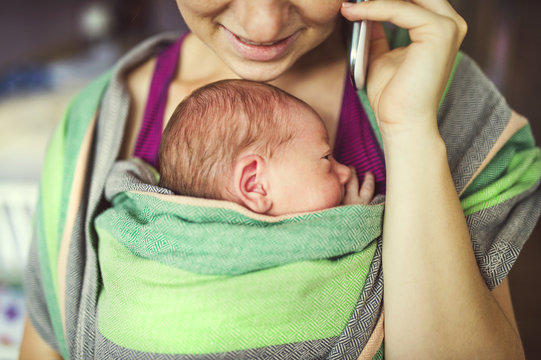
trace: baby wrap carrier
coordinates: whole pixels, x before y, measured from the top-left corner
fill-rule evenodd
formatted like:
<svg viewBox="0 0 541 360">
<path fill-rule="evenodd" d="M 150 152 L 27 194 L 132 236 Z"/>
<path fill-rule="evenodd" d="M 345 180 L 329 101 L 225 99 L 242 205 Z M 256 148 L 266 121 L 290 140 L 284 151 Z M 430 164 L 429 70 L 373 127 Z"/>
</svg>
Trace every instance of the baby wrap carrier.
<svg viewBox="0 0 541 360">
<path fill-rule="evenodd" d="M 348 206 L 275 219 L 258 217 L 228 203 L 177 197 L 156 186 L 156 177 L 146 165 L 136 162 L 116 163 L 131 99 L 124 82 L 128 71 L 153 55 L 177 37 L 162 36 L 149 40 L 124 57 L 112 71 L 95 80 L 73 102 L 54 135 L 46 155 L 36 218 L 36 232 L 25 282 L 30 320 L 40 335 L 66 358 L 81 359 L 95 358 L 229 359 L 248 358 L 283 359 L 349 359 L 382 357 L 383 329 L 383 276 L 381 268 L 383 197 L 368 206 Z M 466 216 L 479 269 L 491 290 L 504 279 L 537 221 L 541 207 L 541 157 L 526 120 L 514 112 L 469 58 L 459 54 L 438 114 L 439 131 L 446 143 L 450 170 Z M 358 93 L 366 106 L 366 93 Z"/>
<path fill-rule="evenodd" d="M 112 206 L 96 218 L 95 226 L 99 237 L 99 257 L 104 286 L 98 302 L 98 321 L 100 332 L 113 342 L 129 348 L 159 353 L 200 354 L 228 353 L 231 358 L 269 357 L 273 353 L 304 353 L 313 357 L 322 357 L 331 348 L 350 321 L 349 327 L 368 334 L 372 324 L 352 315 L 361 295 L 382 228 L 383 205 L 339 207 L 317 212 L 289 216 L 271 217 L 253 213 L 234 203 L 178 196 L 158 187 L 148 166 L 138 162 L 120 162 L 114 166 L 106 184 L 106 197 L 112 201 Z M 381 345 L 383 338 L 382 330 L 376 346 L 370 350 L 373 356 Z"/>
</svg>

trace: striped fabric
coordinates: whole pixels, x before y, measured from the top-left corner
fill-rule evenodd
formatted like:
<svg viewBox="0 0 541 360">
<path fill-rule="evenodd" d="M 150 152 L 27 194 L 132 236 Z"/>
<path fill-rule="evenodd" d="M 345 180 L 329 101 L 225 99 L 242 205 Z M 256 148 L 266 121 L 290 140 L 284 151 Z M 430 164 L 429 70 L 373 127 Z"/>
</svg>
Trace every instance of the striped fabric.
<svg viewBox="0 0 541 360">
<path fill-rule="evenodd" d="M 376 182 L 376 194 L 385 194 L 385 167 L 383 154 L 370 123 L 367 115 L 363 108 L 360 100 L 348 76 L 345 82 L 344 96 L 336 138 L 334 149 L 334 155 L 337 160 L 342 163 L 349 166 L 354 166 L 357 171 L 358 179 L 362 182 L 365 172 L 370 171 L 374 174 Z"/>
<path fill-rule="evenodd" d="M 104 193 L 119 151 L 131 100 L 124 82 L 127 71 L 165 48 L 178 39 L 176 34 L 159 36 L 142 44 L 124 57 L 113 70 L 94 81 L 74 100 L 52 138 L 45 160 L 36 218 L 35 237 L 31 247 L 25 281 L 29 317 L 40 335 L 67 359 L 111 358 L 206 359 L 262 358 L 267 359 L 382 359 L 383 316 L 382 236 L 377 236 L 365 249 L 370 248 L 370 261 L 363 263 L 362 288 L 359 281 L 349 281 L 348 270 L 331 279 L 317 278 L 326 272 L 320 266 L 331 263 L 346 268 L 362 257 L 363 251 L 316 261 L 295 258 L 293 262 L 239 274 L 200 274 L 204 261 L 193 261 L 189 267 L 179 265 L 164 250 L 172 246 L 156 238 L 141 237 L 137 226 L 128 222 L 160 209 L 166 196 L 146 181 L 137 182 L 137 189 L 127 189 L 132 196 L 109 196 L 113 203 L 106 201 Z M 493 289 L 505 278 L 537 221 L 541 208 L 541 155 L 535 146 L 526 120 L 512 111 L 494 87 L 467 56 L 459 56 L 438 114 L 439 131 L 447 146 L 448 160 L 456 190 L 462 201 L 478 266 L 489 288 Z M 125 201 L 132 206 L 145 206 L 144 211 L 126 214 L 129 218 L 106 226 L 97 221 Z M 283 297 L 297 304 L 292 308 L 274 306 L 282 299 L 272 293 L 300 288 L 297 296 Z M 273 333 L 269 324 L 289 317 L 307 317 Z M 202 285 L 217 286 L 227 278 L 240 289 L 222 287 L 223 292 L 206 291 Z M 336 316 L 336 322 L 322 322 L 324 328 L 318 329 L 311 320 L 324 318 L 328 311 Z M 208 333 L 212 341 L 205 343 L 205 334 L 198 325 L 229 331 Z M 262 327 L 262 339 L 251 337 L 244 331 L 251 327 Z M 130 244 L 117 241 L 114 230 L 122 229 Z M 197 310 L 207 313 L 200 325 L 191 315 Z M 160 231 L 171 231 L 177 222 L 162 222 Z M 310 275 L 316 280 L 313 289 L 301 286 Z M 178 320 L 193 327 L 194 333 L 188 334 L 185 327 L 176 327 Z M 255 307 L 262 311 L 256 317 L 242 316 Z M 317 297 L 329 293 L 339 297 L 319 298 L 333 303 L 318 303 Z M 229 307 L 235 316 L 226 318 Z M 152 197 L 146 206 L 143 197 Z M 138 254 L 137 246 L 146 250 Z M 231 341 L 220 341 L 222 335 Z M 288 311 L 275 313 L 278 308 Z"/>
<path fill-rule="evenodd" d="M 383 205 L 344 206 L 306 214 L 272 217 L 253 213 L 236 204 L 220 201 L 176 196 L 156 188 L 155 180 L 139 181 L 141 163 L 127 163 L 112 168 L 105 192 L 114 205 L 96 218 L 95 225 L 100 240 L 99 255 L 103 285 L 98 304 L 98 329 L 106 338 L 121 346 L 145 352 L 179 354 L 210 354 L 309 342 L 338 337 L 348 322 L 361 294 L 382 229 Z M 115 191 L 108 189 L 112 181 Z"/>
</svg>

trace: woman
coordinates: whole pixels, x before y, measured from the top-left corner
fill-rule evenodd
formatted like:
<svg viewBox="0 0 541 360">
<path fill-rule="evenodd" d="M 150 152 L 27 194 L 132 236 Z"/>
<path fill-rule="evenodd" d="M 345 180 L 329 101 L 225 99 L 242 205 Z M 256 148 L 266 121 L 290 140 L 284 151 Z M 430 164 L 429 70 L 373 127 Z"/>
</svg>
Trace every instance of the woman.
<svg viewBox="0 0 541 360">
<path fill-rule="evenodd" d="M 376 174 L 378 193 L 386 192 L 383 243 L 379 237 L 373 264 L 383 259 L 385 278 L 385 355 L 390 358 L 524 358 L 513 310 L 506 275 L 539 215 L 539 170 L 529 174 L 527 182 L 517 180 L 493 197 L 480 198 L 496 185 L 503 172 L 494 175 L 493 159 L 511 170 L 510 159 L 528 159 L 531 169 L 539 169 L 539 151 L 534 148 L 524 119 L 512 112 L 466 57 L 456 56 L 467 26 L 445 0 L 381 1 L 353 4 L 336 1 L 281 0 L 221 0 L 217 1 L 177 0 L 178 7 L 191 32 L 168 51 L 179 54 L 178 67 L 167 62 L 172 58 L 156 54 L 174 39 L 163 37 L 143 45 L 119 63 L 110 79 L 98 80 L 85 97 L 73 103 L 71 115 L 58 132 L 47 157 L 41 197 L 37 223 L 38 240 L 32 251 L 27 286 L 31 322 L 27 321 L 20 358 L 73 357 L 114 356 L 100 348 L 99 314 L 96 310 L 100 289 L 100 260 L 93 220 L 106 205 L 102 199 L 106 174 L 114 160 L 134 155 L 154 163 L 162 125 L 146 128 L 148 118 L 168 119 L 178 101 L 197 87 L 217 80 L 236 77 L 269 82 L 311 104 L 325 121 L 337 159 L 348 157 L 359 173 L 369 170 Z M 350 21 L 390 22 L 409 31 L 411 45 L 390 51 L 381 25 L 375 23 L 371 42 L 367 94 L 379 132 L 369 134 L 362 140 L 345 140 L 349 132 L 342 114 L 347 91 L 347 56 L 340 14 Z M 319 356 L 342 358 L 370 357 L 359 348 L 337 356 L 336 346 Z M 381 301 L 377 302 L 368 329 L 373 335 L 381 327 Z M 77 119 L 96 109 L 99 98 L 100 107 L 96 122 L 90 118 L 83 129 Z M 381 298 L 382 272 L 376 272 L 370 288 Z M 345 148 L 353 143 L 365 146 L 364 155 L 351 156 Z M 105 129 L 109 116 L 119 122 L 115 130 Z M 384 151 L 369 147 L 365 143 L 378 144 L 378 134 Z M 368 334 L 360 333 L 362 347 L 368 347 Z M 371 117 L 371 111 L 365 101 L 364 109 Z M 168 75 L 165 69 L 177 69 Z"/>
</svg>

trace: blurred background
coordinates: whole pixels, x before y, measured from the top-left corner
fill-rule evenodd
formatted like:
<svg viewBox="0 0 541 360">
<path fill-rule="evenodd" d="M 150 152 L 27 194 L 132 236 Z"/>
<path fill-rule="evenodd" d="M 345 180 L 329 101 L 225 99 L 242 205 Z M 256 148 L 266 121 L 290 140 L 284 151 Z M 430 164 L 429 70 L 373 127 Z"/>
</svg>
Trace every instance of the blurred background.
<svg viewBox="0 0 541 360">
<path fill-rule="evenodd" d="M 0 108 L 0 359 L 15 359 L 17 355 L 25 312 L 20 280 L 30 236 L 31 220 L 37 192 L 37 183 L 48 138 L 73 95 L 90 80 L 108 68 L 126 51 L 143 39 L 163 31 L 184 31 L 185 27 L 173 0 L 115 0 L 101 1 L 79 0 L 17 1 L 3 1 L 0 5 Z M 475 59 L 488 76 L 492 79 L 514 109 L 529 118 L 538 143 L 541 143 L 541 34 L 540 28 L 541 2 L 522 0 L 507 1 L 495 0 L 451 0 L 453 5 L 469 24 L 469 30 L 462 49 Z M 539 223 L 510 274 L 513 301 L 526 353 L 528 359 L 541 359 L 541 257 L 541 227 Z"/>
</svg>

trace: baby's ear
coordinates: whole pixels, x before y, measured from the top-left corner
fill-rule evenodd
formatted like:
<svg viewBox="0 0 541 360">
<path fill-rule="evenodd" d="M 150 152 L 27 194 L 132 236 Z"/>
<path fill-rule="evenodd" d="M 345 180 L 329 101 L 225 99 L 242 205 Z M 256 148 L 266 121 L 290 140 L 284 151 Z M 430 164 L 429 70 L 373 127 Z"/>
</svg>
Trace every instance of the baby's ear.
<svg viewBox="0 0 541 360">
<path fill-rule="evenodd" d="M 247 155 L 242 157 L 235 163 L 233 175 L 233 191 L 238 201 L 243 205 L 252 211 L 262 214 L 266 214 L 272 207 L 272 202 L 268 194 L 268 180 L 265 175 L 266 162 L 260 155 Z"/>
</svg>

